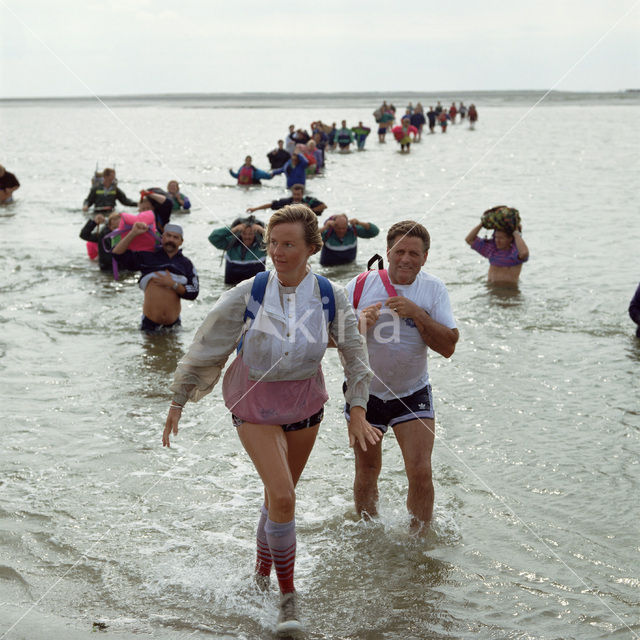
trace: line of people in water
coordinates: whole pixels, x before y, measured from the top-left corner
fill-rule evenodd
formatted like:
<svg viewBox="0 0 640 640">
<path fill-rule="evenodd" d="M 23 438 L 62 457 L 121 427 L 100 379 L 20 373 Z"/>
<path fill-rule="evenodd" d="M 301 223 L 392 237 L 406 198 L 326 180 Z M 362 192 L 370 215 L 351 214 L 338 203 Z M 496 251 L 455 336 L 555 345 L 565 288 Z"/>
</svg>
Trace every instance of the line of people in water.
<svg viewBox="0 0 640 640">
<path fill-rule="evenodd" d="M 131 200 L 117 186 L 114 169 L 107 168 L 92 187 L 82 209 L 92 206 L 99 212 L 85 222 L 79 236 L 88 243 L 95 243 L 97 257 L 101 270 L 112 270 L 117 278 L 119 269 L 141 272 L 139 286 L 145 293 L 141 329 L 148 332 L 165 331 L 180 326 L 180 298 L 193 299 L 198 296 L 199 286 L 197 272 L 191 261 L 183 255 L 180 248 L 184 238 L 182 227 L 169 222 L 169 217 L 175 200 L 181 205 L 188 204 L 188 198 L 180 193 L 178 183 L 172 180 L 167 187 L 176 200 L 153 189 L 141 190 L 138 204 Z M 247 208 L 247 215 L 236 219 L 229 225 L 214 229 L 208 239 L 213 246 L 225 253 L 225 284 L 234 285 L 265 271 L 268 251 L 264 243 L 266 223 L 254 216 L 255 212 L 265 210 L 278 211 L 290 205 L 304 205 L 318 218 L 327 210 L 327 204 L 305 193 L 304 184 L 293 184 L 290 196 Z M 466 238 L 469 245 L 490 261 L 488 280 L 493 283 L 516 285 L 523 263 L 528 260 L 528 249 L 521 234 L 521 223 L 518 210 L 507 207 L 495 207 L 486 212 Z M 319 259 L 320 265 L 326 268 L 355 262 L 359 239 L 374 239 L 381 231 L 373 222 L 360 220 L 340 213 L 328 217 L 319 229 L 322 244 Z M 116 201 L 131 206 L 138 205 L 139 215 L 113 211 Z M 495 230 L 491 238 L 479 238 L 478 233 L 482 227 Z"/>
<path fill-rule="evenodd" d="M 414 106 L 410 101 L 398 124 L 394 126 L 397 116 L 397 111 L 395 106 L 385 101 L 372 113 L 378 126 L 378 138 L 380 143 L 386 143 L 386 135 L 390 131 L 401 146 L 401 152 L 409 153 L 411 142 L 420 142 L 425 125 L 427 125 L 430 133 L 435 133 L 435 129 L 438 125 L 442 133 L 446 133 L 448 126 L 456 123 L 458 115 L 461 123 L 468 119 L 470 129 L 474 129 L 478 118 L 477 108 L 472 103 L 467 109 L 462 100 L 457 107 L 454 101 L 447 110 L 438 100 L 435 108 L 431 105 L 426 113 L 420 101 Z"/>
</svg>

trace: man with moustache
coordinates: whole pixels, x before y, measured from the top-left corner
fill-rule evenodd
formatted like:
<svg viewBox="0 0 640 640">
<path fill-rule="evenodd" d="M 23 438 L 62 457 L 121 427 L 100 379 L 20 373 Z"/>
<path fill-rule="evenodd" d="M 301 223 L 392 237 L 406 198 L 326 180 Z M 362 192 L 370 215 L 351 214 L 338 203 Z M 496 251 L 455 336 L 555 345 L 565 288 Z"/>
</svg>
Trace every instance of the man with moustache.
<svg viewBox="0 0 640 640">
<path fill-rule="evenodd" d="M 142 222 L 136 222 L 129 233 L 114 247 L 112 252 L 121 268 L 133 271 L 141 271 L 139 286 L 144 292 L 143 315 L 140 329 L 148 333 L 155 333 L 177 329 L 180 325 L 181 298 L 192 300 L 198 297 L 199 287 L 197 273 L 191 261 L 183 255 L 180 247 L 183 242 L 183 229 L 177 224 L 166 224 L 161 239 L 161 246 L 154 251 L 128 251 L 129 246 L 134 238 L 148 231 L 148 226 Z"/>
<path fill-rule="evenodd" d="M 416 222 L 408 220 L 391 225 L 387 235 L 388 270 L 371 271 L 352 280 L 346 287 L 349 299 L 360 314 L 360 327 L 366 338 L 371 370 L 376 374 L 371 382 L 366 414 L 367 421 L 384 435 L 391 426 L 402 452 L 408 483 L 407 507 L 412 519 L 410 528 L 417 533 L 425 533 L 432 518 L 434 499 L 431 460 L 435 431 L 435 418 L 427 365 L 427 356 L 429 348 L 448 358 L 453 354 L 459 336 L 446 287 L 440 279 L 422 270 L 428 256 L 430 237 L 426 228 Z M 377 516 L 378 489 L 377 482 L 382 462 L 382 438 L 377 444 L 368 445 L 366 452 L 355 448 L 355 467 L 354 496 L 356 509 L 364 518 Z M 348 403 L 344 410 L 348 422 L 351 416 Z"/>
</svg>

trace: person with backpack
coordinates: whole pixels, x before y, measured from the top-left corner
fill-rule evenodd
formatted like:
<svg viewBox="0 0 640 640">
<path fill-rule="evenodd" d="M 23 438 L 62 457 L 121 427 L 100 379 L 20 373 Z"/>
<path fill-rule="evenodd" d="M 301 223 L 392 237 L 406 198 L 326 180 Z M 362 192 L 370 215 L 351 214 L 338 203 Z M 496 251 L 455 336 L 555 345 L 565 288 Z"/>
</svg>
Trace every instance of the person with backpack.
<svg viewBox="0 0 640 640">
<path fill-rule="evenodd" d="M 102 179 L 93 185 L 89 193 L 83 204 L 82 208 L 84 212 L 88 211 L 90 206 L 94 205 L 94 213 L 100 212 L 109 214 L 115 208 L 116 200 L 126 206 L 134 207 L 138 204 L 134 201 L 129 199 L 123 191 L 117 186 L 116 173 L 113 168 L 105 168 L 102 175 Z"/>
<path fill-rule="evenodd" d="M 242 186 L 260 185 L 262 180 L 270 180 L 275 174 L 258 169 L 252 165 L 252 156 L 246 156 L 244 164 L 239 168 L 237 172 L 234 172 L 232 168 L 229 168 L 229 172 L 232 177 L 237 179 L 237 185 Z"/>
<path fill-rule="evenodd" d="M 446 287 L 440 279 L 422 270 L 430 249 L 430 237 L 426 228 L 416 222 L 408 220 L 392 224 L 387 235 L 388 272 L 382 269 L 361 273 L 346 286 L 351 303 L 360 313 L 360 326 L 366 337 L 370 364 L 374 374 L 367 406 L 367 421 L 384 435 L 391 426 L 403 455 L 408 484 L 407 506 L 411 516 L 411 528 L 417 533 L 425 533 L 432 518 L 434 499 L 431 459 L 435 433 L 435 417 L 427 364 L 428 349 L 432 349 L 448 359 L 453 353 L 459 336 Z M 357 512 L 364 517 L 377 516 L 378 491 L 377 482 L 382 462 L 382 440 L 366 450 L 354 449 L 355 461 L 354 499 Z M 346 399 L 345 414 L 349 421 L 351 403 Z M 345 389 L 349 392 L 348 380 Z"/>
<path fill-rule="evenodd" d="M 197 401 L 213 389 L 229 356 L 236 350 L 235 360 L 225 372 L 222 394 L 240 439 L 264 485 L 265 502 L 262 506 L 257 531 L 256 583 L 263 591 L 269 589 L 271 568 L 274 564 L 281 595 L 277 634 L 298 633 L 301 629 L 293 578 L 296 552 L 295 509 L 295 488 L 311 452 L 323 414 L 323 406 L 328 398 L 321 369 L 321 362 L 330 337 L 339 349 L 349 387 L 347 394 L 352 417 L 349 427 L 350 446 L 365 451 L 379 440 L 378 432 L 364 419 L 370 376 L 366 352 L 353 310 L 348 303 L 342 288 L 310 270 L 307 260 L 322 247 L 316 216 L 306 205 L 287 205 L 272 215 L 268 223 L 266 242 L 275 270 L 262 273 L 222 294 L 198 331 L 190 348 L 178 365 L 171 388 L 172 396 L 162 438 L 164 446 L 170 446 L 170 437 L 178 432 L 179 421 L 187 401 Z"/>
</svg>

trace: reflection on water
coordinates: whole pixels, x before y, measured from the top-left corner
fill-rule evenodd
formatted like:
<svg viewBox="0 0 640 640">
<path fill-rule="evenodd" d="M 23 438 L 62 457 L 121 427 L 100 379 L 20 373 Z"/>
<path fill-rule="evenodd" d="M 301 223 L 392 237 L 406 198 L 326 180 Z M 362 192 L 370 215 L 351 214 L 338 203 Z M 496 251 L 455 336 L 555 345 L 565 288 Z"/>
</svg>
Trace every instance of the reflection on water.
<svg viewBox="0 0 640 640">
<path fill-rule="evenodd" d="M 628 358 L 635 362 L 640 362 L 640 337 L 632 336 L 629 341 L 628 346 L 626 350 Z"/>
<path fill-rule="evenodd" d="M 153 372 L 154 376 L 161 377 L 166 376 L 169 380 L 173 380 L 173 375 L 179 361 L 183 354 L 183 339 L 181 335 L 181 329 L 164 333 L 148 334 L 141 332 L 142 342 L 141 340 L 142 351 L 140 357 L 140 365 L 143 369 Z"/>
<path fill-rule="evenodd" d="M 485 284 L 488 295 L 489 302 L 507 308 L 520 306 L 524 301 L 524 297 L 519 288 L 518 284 L 511 284 L 486 282 Z"/>
</svg>

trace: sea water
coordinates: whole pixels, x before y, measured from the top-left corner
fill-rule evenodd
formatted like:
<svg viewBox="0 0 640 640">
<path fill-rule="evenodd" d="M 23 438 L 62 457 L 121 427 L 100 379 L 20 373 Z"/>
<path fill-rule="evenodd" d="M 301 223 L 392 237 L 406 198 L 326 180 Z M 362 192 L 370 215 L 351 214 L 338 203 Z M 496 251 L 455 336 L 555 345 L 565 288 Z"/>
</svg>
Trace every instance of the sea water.
<svg viewBox="0 0 640 640">
<path fill-rule="evenodd" d="M 433 241 L 425 269 L 446 282 L 461 338 L 450 360 L 431 352 L 428 361 L 438 421 L 433 459 L 436 500 L 432 531 L 421 540 L 409 536 L 403 461 L 392 432 L 385 437 L 378 520 L 361 522 L 352 506 L 353 459 L 342 414 L 342 372 L 336 352 L 328 352 L 323 365 L 330 397 L 316 445 L 297 489 L 297 585 L 308 639 L 593 639 L 638 637 L 640 607 L 639 514 L 640 345 L 626 310 L 640 278 L 638 204 L 640 99 L 634 94 L 596 95 L 553 94 L 538 104 L 540 93 L 391 96 L 401 114 L 407 102 L 475 102 L 480 116 L 475 131 L 460 123 L 424 138 L 403 156 L 390 136 L 380 145 L 371 114 L 385 96 L 196 96 L 92 100 L 8 101 L 1 103 L 2 163 L 22 181 L 13 205 L 0 208 L 1 254 L 0 364 L 4 421 L 0 462 L 0 638 L 81 637 L 98 621 L 118 637 L 207 638 L 271 638 L 275 627 L 278 594 L 259 595 L 251 585 L 262 486 L 238 439 L 217 387 L 209 397 L 187 406 L 171 450 L 160 446 L 172 374 L 204 316 L 225 289 L 220 253 L 207 242 L 207 235 L 252 207 L 286 195 L 282 175 L 258 188 L 240 189 L 230 175 L 250 153 L 256 167 L 269 168 L 265 155 L 293 124 L 308 128 L 313 120 L 373 126 L 364 153 L 328 153 L 325 174 L 310 181 L 307 192 L 329 205 L 322 218 L 341 212 L 381 226 L 379 238 L 360 241 L 357 263 L 333 269 L 313 268 L 345 285 L 375 252 L 384 254 L 386 229 L 397 220 L 413 219 L 427 225 Z M 181 332 L 152 338 L 138 332 L 143 297 L 132 275 L 116 280 L 89 261 L 78 234 L 87 216 L 80 211 L 96 165 L 116 167 L 120 187 L 135 200 L 140 189 L 177 180 L 194 205 L 190 214 L 173 216 L 185 228 L 184 252 L 199 269 L 200 298 L 183 304 Z M 463 242 L 485 209 L 500 204 L 519 208 L 530 253 L 517 291 L 488 288 L 486 262 Z"/>
</svg>

